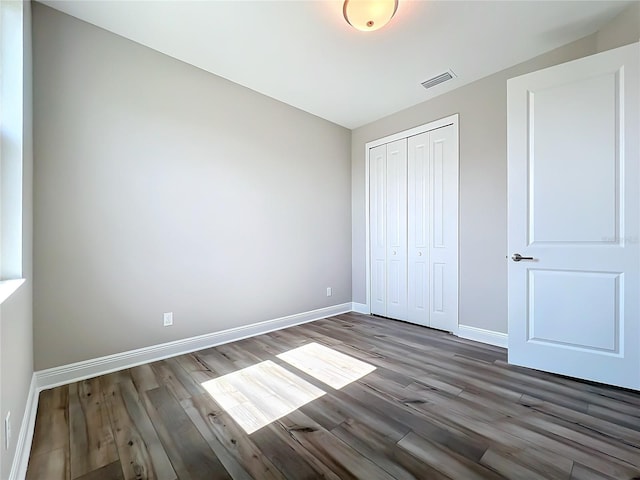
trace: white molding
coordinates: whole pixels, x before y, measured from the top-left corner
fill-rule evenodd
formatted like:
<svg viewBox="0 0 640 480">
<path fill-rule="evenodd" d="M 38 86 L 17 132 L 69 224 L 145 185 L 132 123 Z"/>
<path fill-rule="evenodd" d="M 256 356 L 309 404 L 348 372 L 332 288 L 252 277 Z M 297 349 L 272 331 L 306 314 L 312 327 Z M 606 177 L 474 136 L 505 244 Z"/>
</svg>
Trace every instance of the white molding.
<svg viewBox="0 0 640 480">
<path fill-rule="evenodd" d="M 371 291 L 370 252 L 370 161 L 369 156 L 370 146 L 368 142 L 365 146 L 365 276 L 365 286 L 366 290 L 365 295 L 366 309 L 371 313 L 371 306 L 370 289 Z"/>
<path fill-rule="evenodd" d="M 47 389 L 151 362 L 259 335 L 273 331 L 352 311 L 352 302 L 332 306 L 230 329 L 120 353 L 43 370 L 36 372 L 37 384 L 39 390 Z"/>
<path fill-rule="evenodd" d="M 9 476 L 9 480 L 22 480 L 26 477 L 26 473 L 30 454 L 34 431 L 40 389 L 37 388 L 37 380 L 35 372 L 32 376 L 25 409 L 21 424 L 11 469 Z"/>
<path fill-rule="evenodd" d="M 462 338 L 468 339 L 504 348 L 508 348 L 508 334 L 470 326 L 459 325 L 457 335 Z"/>
<path fill-rule="evenodd" d="M 369 315 L 370 314 L 370 310 L 367 304 L 352 302 L 351 306 L 351 310 L 354 312 L 362 314 Z"/>
<path fill-rule="evenodd" d="M 369 149 L 388 143 L 405 138 L 421 134 L 422 133 L 458 123 L 459 114 L 454 114 L 407 130 L 406 130 L 378 139 L 366 143 L 366 152 L 368 153 Z"/>
</svg>

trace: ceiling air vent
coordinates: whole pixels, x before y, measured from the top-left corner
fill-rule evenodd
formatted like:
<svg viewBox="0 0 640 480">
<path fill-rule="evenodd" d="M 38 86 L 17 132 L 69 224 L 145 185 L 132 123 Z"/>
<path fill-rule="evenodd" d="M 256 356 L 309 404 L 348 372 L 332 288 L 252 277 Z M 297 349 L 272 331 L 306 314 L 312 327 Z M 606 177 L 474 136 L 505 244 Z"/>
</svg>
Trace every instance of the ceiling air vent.
<svg viewBox="0 0 640 480">
<path fill-rule="evenodd" d="M 456 76 L 451 70 L 448 71 L 436 76 L 421 83 L 421 84 L 426 90 L 446 81 L 450 80 Z"/>
</svg>

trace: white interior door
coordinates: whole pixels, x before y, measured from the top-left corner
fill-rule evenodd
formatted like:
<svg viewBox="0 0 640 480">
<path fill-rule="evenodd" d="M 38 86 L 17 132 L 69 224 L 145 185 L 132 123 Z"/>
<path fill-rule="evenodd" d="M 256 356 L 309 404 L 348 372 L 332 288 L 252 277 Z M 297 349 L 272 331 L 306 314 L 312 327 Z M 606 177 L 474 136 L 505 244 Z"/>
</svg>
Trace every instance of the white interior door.
<svg viewBox="0 0 640 480">
<path fill-rule="evenodd" d="M 640 78 L 638 73 L 639 47 L 635 44 L 508 80 L 508 226 L 509 262 L 508 273 L 509 363 L 640 390 L 640 277 L 639 222 L 640 216 L 639 135 Z"/>
</svg>

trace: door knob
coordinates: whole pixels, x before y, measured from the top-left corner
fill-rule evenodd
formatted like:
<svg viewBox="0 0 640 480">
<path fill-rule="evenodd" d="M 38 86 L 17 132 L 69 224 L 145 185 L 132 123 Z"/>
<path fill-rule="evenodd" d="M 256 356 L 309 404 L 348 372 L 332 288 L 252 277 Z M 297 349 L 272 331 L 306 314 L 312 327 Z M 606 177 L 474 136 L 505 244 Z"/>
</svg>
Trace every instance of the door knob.
<svg viewBox="0 0 640 480">
<path fill-rule="evenodd" d="M 422 252 L 418 252 L 418 256 L 422 256 Z"/>
<path fill-rule="evenodd" d="M 518 262 L 522 260 L 534 260 L 534 257 L 527 257 L 523 256 L 518 253 L 516 253 L 511 257 L 513 261 Z"/>
<path fill-rule="evenodd" d="M 393 250 L 392 255 L 396 255 L 396 251 L 394 251 Z"/>
</svg>

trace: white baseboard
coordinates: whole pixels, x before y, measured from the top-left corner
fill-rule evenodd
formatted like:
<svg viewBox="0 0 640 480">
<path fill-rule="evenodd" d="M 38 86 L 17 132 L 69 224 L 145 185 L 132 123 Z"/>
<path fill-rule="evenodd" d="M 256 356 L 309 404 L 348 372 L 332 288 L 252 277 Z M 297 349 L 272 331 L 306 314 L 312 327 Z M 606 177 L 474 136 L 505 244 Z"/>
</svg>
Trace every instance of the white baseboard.
<svg viewBox="0 0 640 480">
<path fill-rule="evenodd" d="M 457 335 L 460 337 L 500 347 L 507 348 L 508 346 L 508 335 L 504 333 L 463 325 L 459 325 Z"/>
<path fill-rule="evenodd" d="M 459 337 L 476 341 L 483 343 L 505 348 L 508 348 L 508 336 L 507 334 L 469 326 L 459 325 L 457 334 Z M 367 304 L 352 302 L 351 309 L 353 312 L 370 315 L 370 310 Z"/>
<path fill-rule="evenodd" d="M 365 314 L 368 315 L 370 314 L 370 310 L 367 304 L 352 302 L 351 306 L 351 310 L 357 313 Z"/>
<path fill-rule="evenodd" d="M 21 424 L 15 452 L 9 476 L 9 480 L 23 480 L 26 475 L 33 437 L 40 390 L 37 387 L 37 379 L 34 372 L 30 385 L 24 414 Z"/>
<path fill-rule="evenodd" d="M 348 312 L 352 310 L 352 303 L 345 303 L 315 310 L 212 333 L 120 353 L 43 370 L 35 372 L 38 390 L 47 389 L 151 362 L 231 342 L 281 329 Z"/>
</svg>

